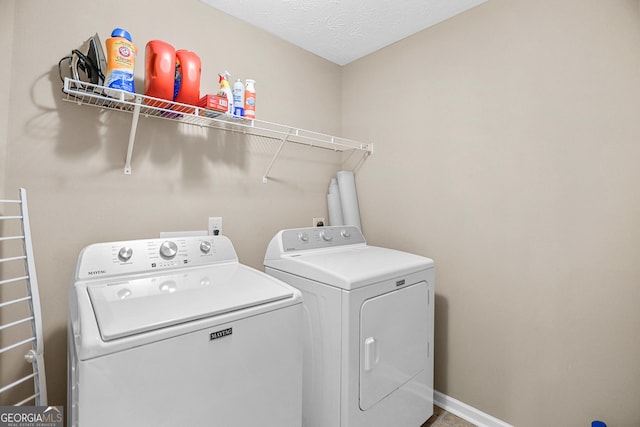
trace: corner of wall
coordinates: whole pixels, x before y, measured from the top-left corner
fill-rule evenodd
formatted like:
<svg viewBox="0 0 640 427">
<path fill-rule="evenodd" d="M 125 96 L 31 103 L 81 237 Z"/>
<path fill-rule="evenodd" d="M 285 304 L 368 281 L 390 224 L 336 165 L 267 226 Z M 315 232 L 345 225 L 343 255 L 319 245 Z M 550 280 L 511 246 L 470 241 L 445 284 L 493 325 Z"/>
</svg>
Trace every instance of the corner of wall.
<svg viewBox="0 0 640 427">
<path fill-rule="evenodd" d="M 0 67 L 0 199 L 4 199 L 6 192 L 5 186 L 6 178 L 6 154 L 8 135 L 8 119 L 10 102 L 11 66 L 7 67 Z M 14 17 L 14 10 L 15 0 L 5 0 L 0 3 L 0 51 L 4 52 L 9 64 L 12 64 Z"/>
</svg>

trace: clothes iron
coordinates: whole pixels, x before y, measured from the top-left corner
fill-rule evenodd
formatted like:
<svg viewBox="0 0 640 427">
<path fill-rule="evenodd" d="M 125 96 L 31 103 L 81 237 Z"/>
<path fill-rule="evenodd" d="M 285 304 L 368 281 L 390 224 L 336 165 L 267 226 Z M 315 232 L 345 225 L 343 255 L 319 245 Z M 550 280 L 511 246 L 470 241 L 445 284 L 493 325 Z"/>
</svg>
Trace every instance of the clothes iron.
<svg viewBox="0 0 640 427">
<path fill-rule="evenodd" d="M 74 49 L 69 57 L 70 61 L 70 71 L 73 79 L 102 86 L 105 78 L 104 73 L 106 70 L 106 60 L 100 39 L 97 33 L 85 41 L 79 49 Z"/>
</svg>

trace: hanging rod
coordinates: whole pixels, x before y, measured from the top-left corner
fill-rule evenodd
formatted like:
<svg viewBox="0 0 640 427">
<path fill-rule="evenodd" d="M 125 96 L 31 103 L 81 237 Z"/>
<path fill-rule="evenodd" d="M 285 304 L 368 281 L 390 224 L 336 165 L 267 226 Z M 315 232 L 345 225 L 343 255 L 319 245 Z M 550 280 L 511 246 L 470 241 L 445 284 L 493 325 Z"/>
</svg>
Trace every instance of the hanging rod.
<svg viewBox="0 0 640 427">
<path fill-rule="evenodd" d="M 17 380 L 12 383 L 9 384 L 0 389 L 0 393 L 2 393 L 30 379 L 35 377 L 36 375 L 37 374 L 33 373 Z"/>
<path fill-rule="evenodd" d="M 34 318 L 35 317 L 32 316 L 25 318 L 12 322 L 2 325 L 0 325 L 0 331 L 4 330 L 17 325 L 28 322 L 34 319 Z"/>
<path fill-rule="evenodd" d="M 18 277 L 4 280 L 0 281 L 0 285 L 3 285 L 20 281 L 25 280 L 27 280 L 29 277 L 25 275 L 25 276 Z"/>
<path fill-rule="evenodd" d="M 33 342 L 34 342 L 36 338 L 32 337 L 27 339 L 10 345 L 5 347 L 0 348 L 0 354 L 1 354 L 12 349 L 16 348 L 28 343 Z M 2 392 L 1 389 L 0 392 Z"/>
</svg>

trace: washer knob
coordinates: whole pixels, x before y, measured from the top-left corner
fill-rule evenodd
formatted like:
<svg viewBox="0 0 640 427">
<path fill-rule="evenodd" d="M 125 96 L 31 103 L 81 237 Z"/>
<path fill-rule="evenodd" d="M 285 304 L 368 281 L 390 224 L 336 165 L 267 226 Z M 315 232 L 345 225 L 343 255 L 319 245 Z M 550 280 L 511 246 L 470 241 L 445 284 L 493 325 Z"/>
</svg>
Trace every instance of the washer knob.
<svg viewBox="0 0 640 427">
<path fill-rule="evenodd" d="M 320 231 L 319 235 L 324 241 L 328 242 L 332 241 L 333 237 L 325 233 L 325 231 Z"/>
<path fill-rule="evenodd" d="M 177 253 L 177 244 L 171 241 L 166 241 L 161 244 L 160 249 L 160 254 L 163 258 L 167 259 L 171 259 L 175 257 Z"/>
<path fill-rule="evenodd" d="M 351 236 L 350 232 L 346 229 L 343 229 L 340 234 L 341 234 L 342 237 L 346 239 L 349 239 Z"/>
<path fill-rule="evenodd" d="M 121 247 L 119 251 L 117 256 L 120 261 L 125 262 L 129 260 L 132 256 L 133 252 L 132 248 L 128 247 Z"/>
<path fill-rule="evenodd" d="M 307 242 L 309 239 L 309 237 L 307 233 L 305 232 L 300 232 L 298 235 L 299 240 L 301 240 L 303 242 Z"/>
<path fill-rule="evenodd" d="M 200 244 L 200 249 L 202 253 L 206 254 L 210 251 L 212 246 L 210 241 L 202 241 Z"/>
</svg>

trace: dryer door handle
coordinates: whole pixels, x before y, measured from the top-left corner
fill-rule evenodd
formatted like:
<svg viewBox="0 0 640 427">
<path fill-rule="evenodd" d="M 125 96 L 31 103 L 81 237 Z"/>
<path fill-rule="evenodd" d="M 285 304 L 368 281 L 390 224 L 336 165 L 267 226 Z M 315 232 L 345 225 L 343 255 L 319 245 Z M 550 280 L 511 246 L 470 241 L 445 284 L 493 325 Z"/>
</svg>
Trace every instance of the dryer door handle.
<svg viewBox="0 0 640 427">
<path fill-rule="evenodd" d="M 372 370 L 379 361 L 379 357 L 378 342 L 375 338 L 371 337 L 364 340 L 364 370 L 368 372 Z"/>
</svg>

